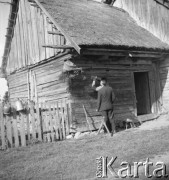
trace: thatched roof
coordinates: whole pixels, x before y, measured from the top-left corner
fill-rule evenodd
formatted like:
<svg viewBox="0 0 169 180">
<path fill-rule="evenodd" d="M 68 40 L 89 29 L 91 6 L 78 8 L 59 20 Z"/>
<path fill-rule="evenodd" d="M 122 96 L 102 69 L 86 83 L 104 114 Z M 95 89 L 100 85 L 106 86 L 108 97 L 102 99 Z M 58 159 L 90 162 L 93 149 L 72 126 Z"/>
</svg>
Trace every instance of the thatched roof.
<svg viewBox="0 0 169 180">
<path fill-rule="evenodd" d="M 108 5 L 100 3 L 90 0 L 39 0 L 43 6 L 50 14 L 55 20 L 65 31 L 78 45 L 95 45 L 99 46 L 108 45 L 116 47 L 133 47 L 139 49 L 152 49 L 169 50 L 169 45 L 164 43 L 149 32 L 143 28 L 137 25 L 135 21 L 130 17 L 128 13 L 124 12 L 124 11 Z"/>
</svg>

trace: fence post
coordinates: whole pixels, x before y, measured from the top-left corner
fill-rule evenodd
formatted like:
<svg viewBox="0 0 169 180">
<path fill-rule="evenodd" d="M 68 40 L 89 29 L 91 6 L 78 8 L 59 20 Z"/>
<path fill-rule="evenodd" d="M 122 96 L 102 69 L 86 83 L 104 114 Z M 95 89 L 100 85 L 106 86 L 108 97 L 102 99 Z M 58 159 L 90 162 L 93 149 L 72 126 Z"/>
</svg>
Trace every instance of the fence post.
<svg viewBox="0 0 169 180">
<path fill-rule="evenodd" d="M 1 134 L 2 148 L 5 149 L 5 129 L 4 124 L 3 111 L 3 107 L 1 102 L 0 104 L 0 122 Z"/>
<path fill-rule="evenodd" d="M 42 141 L 42 137 L 41 126 L 41 119 L 39 107 L 39 103 L 37 101 L 36 108 L 37 117 L 38 129 L 38 140 L 41 141 Z"/>
<path fill-rule="evenodd" d="M 15 108 L 13 108 L 13 127 L 14 133 L 15 143 L 15 147 L 19 147 L 19 140 L 18 133 L 17 120 L 17 116 Z"/>
</svg>

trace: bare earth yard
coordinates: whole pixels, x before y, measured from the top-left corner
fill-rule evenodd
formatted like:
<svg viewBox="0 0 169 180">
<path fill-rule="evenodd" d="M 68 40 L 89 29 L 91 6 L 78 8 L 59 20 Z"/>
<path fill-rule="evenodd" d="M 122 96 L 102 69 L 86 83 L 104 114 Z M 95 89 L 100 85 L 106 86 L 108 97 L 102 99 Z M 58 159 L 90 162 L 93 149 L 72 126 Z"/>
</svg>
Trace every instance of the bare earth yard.
<svg viewBox="0 0 169 180">
<path fill-rule="evenodd" d="M 154 161 L 163 161 L 167 166 L 168 175 L 169 173 L 169 123 L 168 116 L 165 117 L 156 121 L 145 124 L 143 124 L 141 128 L 135 128 L 120 132 L 111 137 L 107 135 L 102 134 L 95 136 L 91 136 L 89 135 L 80 139 L 74 140 L 68 140 L 60 142 L 35 144 L 35 145 L 23 148 L 13 149 L 6 151 L 0 151 L 0 179 L 5 180 L 24 180 L 22 179 L 31 180 L 57 180 L 62 179 L 66 180 L 70 179 L 73 180 L 96 179 L 96 158 L 103 156 L 108 156 L 108 160 L 117 155 L 117 159 L 112 167 L 119 168 L 122 161 L 126 161 L 132 164 L 133 162 L 142 160 L 144 162 L 148 157 Z M 145 179 L 145 177 L 141 171 L 139 179 Z M 108 179 L 114 179 L 109 173 L 108 174 Z M 150 179 L 154 179 L 154 177 Z"/>
</svg>

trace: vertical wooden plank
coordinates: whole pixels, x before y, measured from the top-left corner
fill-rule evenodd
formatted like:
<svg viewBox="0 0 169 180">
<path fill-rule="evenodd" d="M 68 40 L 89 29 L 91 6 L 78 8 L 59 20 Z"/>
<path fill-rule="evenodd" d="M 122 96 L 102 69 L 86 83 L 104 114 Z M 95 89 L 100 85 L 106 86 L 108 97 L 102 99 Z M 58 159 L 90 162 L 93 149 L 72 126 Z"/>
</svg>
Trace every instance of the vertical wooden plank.
<svg viewBox="0 0 169 180">
<path fill-rule="evenodd" d="M 159 69 L 160 69 L 159 64 L 157 64 L 153 63 L 153 67 L 156 81 L 155 79 L 155 90 L 156 100 L 157 112 L 155 113 L 160 113 L 162 109 L 162 104 L 163 104 L 161 96 L 162 91 L 161 90 L 160 80 Z"/>
<path fill-rule="evenodd" d="M 50 142 L 51 141 L 50 134 L 50 127 L 49 122 L 50 124 L 49 113 L 49 108 L 48 103 L 45 103 L 46 115 L 45 123 L 46 127 L 47 137 L 47 141 Z"/>
<path fill-rule="evenodd" d="M 33 31 L 32 36 L 33 38 L 32 39 L 34 42 L 35 53 L 34 56 L 35 62 L 39 62 L 39 49 L 38 36 L 37 31 L 36 16 L 36 8 L 32 6 L 30 8 L 31 13 L 32 27 L 33 30 L 32 33 Z"/>
<path fill-rule="evenodd" d="M 46 142 L 47 139 L 46 134 L 46 126 L 45 122 L 46 118 L 45 111 L 45 104 L 43 103 L 41 103 L 41 108 L 42 122 L 42 134 L 43 142 Z"/>
<path fill-rule="evenodd" d="M 61 108 L 60 106 L 61 110 L 62 123 L 62 127 L 63 139 L 65 139 L 66 138 L 65 125 L 64 110 L 65 110 L 64 107 L 64 102 L 65 101 L 61 100 L 61 106 L 60 104 Z"/>
<path fill-rule="evenodd" d="M 24 1 L 25 3 L 25 8 L 27 19 L 27 26 L 26 26 L 28 34 L 28 43 L 30 51 L 29 50 L 30 54 L 29 56 L 30 58 L 28 60 L 28 64 L 32 64 L 35 63 L 34 57 L 35 55 L 35 48 L 33 36 L 33 30 L 32 25 L 31 12 L 30 8 L 31 8 L 29 3 L 28 1 Z"/>
<path fill-rule="evenodd" d="M 137 102 L 136 98 L 135 85 L 134 76 L 134 72 L 131 72 L 131 82 L 133 97 L 133 104 L 134 112 L 133 112 L 136 117 L 137 115 Z"/>
<path fill-rule="evenodd" d="M 53 45 L 54 43 L 53 39 L 53 35 L 52 34 L 48 34 L 48 43 Z M 50 55 L 51 57 L 55 55 L 55 49 L 51 48 L 50 49 Z M 52 31 L 52 23 L 51 25 L 48 21 L 48 31 Z"/>
<path fill-rule="evenodd" d="M 150 70 L 148 75 L 149 77 L 150 90 L 151 94 L 150 92 L 151 107 L 151 112 L 154 113 L 156 112 L 156 107 L 155 92 L 155 82 L 153 70 Z"/>
<path fill-rule="evenodd" d="M 59 136 L 61 141 L 63 139 L 61 127 L 61 120 L 59 108 L 59 105 L 58 100 L 56 104 L 57 109 L 56 113 L 57 111 L 57 120 L 59 121 L 57 121 L 59 128 Z"/>
<path fill-rule="evenodd" d="M 37 28 L 38 32 L 39 45 L 40 53 L 40 60 L 44 60 L 45 58 L 45 48 L 41 46 L 46 42 L 44 42 L 44 38 L 43 23 L 43 19 L 42 15 L 41 10 L 39 7 L 37 10 L 37 19 L 36 17 L 37 24 L 39 28 Z"/>
<path fill-rule="evenodd" d="M 58 45 L 58 37 L 57 36 L 59 35 L 53 35 L 53 39 L 54 45 Z M 58 49 L 54 49 L 55 53 L 55 55 L 58 54 L 59 50 L 58 52 Z M 53 32 L 56 30 L 53 24 L 52 29 Z"/>
<path fill-rule="evenodd" d="M 31 117 L 30 112 L 30 105 L 29 101 L 26 105 L 26 111 L 27 119 L 26 119 L 27 133 L 28 141 L 30 141 L 30 121 Z"/>
<path fill-rule="evenodd" d="M 20 34 L 19 31 L 20 33 L 19 26 L 19 21 L 17 17 L 15 29 L 15 34 L 17 42 L 17 48 L 18 62 L 20 68 L 23 67 L 22 57 L 21 44 Z"/>
<path fill-rule="evenodd" d="M 66 135 L 69 135 L 69 128 L 70 130 L 69 125 L 69 120 L 68 107 L 67 100 L 65 97 L 64 101 L 64 105 L 65 109 L 64 114 L 65 112 L 65 116 L 66 130 Z"/>
<path fill-rule="evenodd" d="M 44 14 L 44 22 L 45 36 L 45 43 L 48 44 L 49 43 L 49 39 L 48 28 L 48 23 L 46 18 L 47 18 Z M 50 56 L 50 48 L 46 48 L 46 58 L 47 60 Z"/>
<path fill-rule="evenodd" d="M 37 122 L 38 126 L 37 124 L 38 128 L 38 140 L 41 141 L 42 141 L 42 137 L 41 126 L 41 119 L 39 107 L 39 103 L 37 103 L 36 106 L 37 120 Z"/>
<path fill-rule="evenodd" d="M 26 21 L 27 21 L 26 18 L 26 14 L 24 4 L 24 0 L 22 1 L 20 1 L 20 11 L 21 11 L 20 15 L 21 25 L 23 33 L 21 34 L 23 34 L 24 48 L 25 52 L 24 56 L 25 60 L 25 64 L 28 65 L 28 59 L 30 59 L 29 54 L 30 54 L 28 46 L 28 34 L 26 26 L 27 26 Z"/>
<path fill-rule="evenodd" d="M 15 141 L 14 139 L 15 143 L 15 147 L 19 147 L 19 140 L 18 133 L 17 120 L 17 116 L 15 108 L 13 108 L 13 127 L 14 133 L 14 137 Z"/>
<path fill-rule="evenodd" d="M 59 127 L 57 123 L 58 122 L 58 118 L 56 108 L 56 104 L 53 105 L 54 110 L 53 108 L 54 114 L 53 112 L 54 118 L 53 116 L 55 130 L 56 139 L 58 140 L 59 138 L 58 129 Z"/>
<path fill-rule="evenodd" d="M 69 100 L 68 104 L 69 102 L 69 126 L 72 127 L 73 125 L 73 120 L 72 107 L 71 101 Z"/>
<path fill-rule="evenodd" d="M 31 125 L 32 129 L 31 127 L 32 131 L 32 135 L 33 139 L 36 139 L 36 134 L 35 123 L 35 119 L 34 106 L 33 102 L 30 102 L 30 106 L 31 118 Z"/>
<path fill-rule="evenodd" d="M 12 147 L 13 146 L 12 137 L 12 130 L 11 121 L 11 117 L 7 116 L 6 117 L 6 121 L 7 135 L 8 143 L 9 147 Z"/>
<path fill-rule="evenodd" d="M 26 64 L 26 53 L 25 48 L 24 33 L 23 28 L 22 24 L 23 26 L 22 20 L 23 22 L 22 18 L 21 9 L 21 3 L 19 3 L 19 4 L 18 19 L 17 17 L 18 21 L 19 29 L 19 33 L 21 45 L 21 50 L 20 48 L 21 52 L 21 59 L 24 67 Z"/>
<path fill-rule="evenodd" d="M 1 101 L 0 104 L 0 126 L 1 130 L 0 128 L 1 135 L 2 147 L 4 150 L 6 145 L 5 142 L 5 127 L 3 113 L 3 107 Z"/>
<path fill-rule="evenodd" d="M 24 146 L 22 147 L 26 146 L 26 142 L 25 129 L 25 115 L 21 113 L 20 114 L 20 130 L 21 142 L 21 146 Z"/>
<path fill-rule="evenodd" d="M 49 129 L 50 127 L 52 141 L 54 141 L 55 140 L 54 135 L 53 127 L 54 129 L 54 127 L 52 113 L 52 107 L 50 102 L 49 105 L 49 121 L 50 125 Z"/>
</svg>

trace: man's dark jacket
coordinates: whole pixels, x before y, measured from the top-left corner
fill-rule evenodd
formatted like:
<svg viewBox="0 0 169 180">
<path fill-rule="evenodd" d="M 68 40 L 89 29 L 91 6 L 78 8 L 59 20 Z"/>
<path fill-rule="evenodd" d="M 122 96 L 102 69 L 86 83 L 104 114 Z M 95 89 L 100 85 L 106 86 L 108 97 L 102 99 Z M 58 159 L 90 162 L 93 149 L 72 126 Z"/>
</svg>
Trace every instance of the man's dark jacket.
<svg viewBox="0 0 169 180">
<path fill-rule="evenodd" d="M 114 93 L 112 88 L 108 86 L 104 86 L 98 91 L 98 95 L 97 110 L 100 111 L 101 111 L 113 109 L 113 104 L 115 97 Z"/>
</svg>

